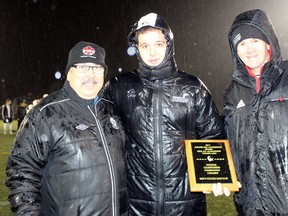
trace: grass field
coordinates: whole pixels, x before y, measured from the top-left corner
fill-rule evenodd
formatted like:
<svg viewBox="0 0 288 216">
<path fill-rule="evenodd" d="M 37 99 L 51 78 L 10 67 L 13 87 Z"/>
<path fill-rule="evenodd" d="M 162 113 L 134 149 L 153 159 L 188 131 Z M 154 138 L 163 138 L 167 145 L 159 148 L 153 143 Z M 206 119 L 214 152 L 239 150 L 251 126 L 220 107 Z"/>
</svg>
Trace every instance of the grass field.
<svg viewBox="0 0 288 216">
<path fill-rule="evenodd" d="M 4 121 L 0 120 L 0 216 L 8 216 L 12 215 L 7 200 L 8 193 L 8 189 L 5 185 L 6 175 L 5 176 L 5 171 L 8 155 L 14 139 L 16 133 L 15 129 L 17 128 L 17 122 L 13 120 L 13 135 L 8 134 L 4 135 L 3 132 L 3 122 Z"/>
<path fill-rule="evenodd" d="M 3 136 L 3 123 L 1 119 L 0 126 L 0 216 L 10 216 L 12 215 L 7 201 L 8 191 L 7 187 L 5 185 L 6 176 L 5 173 L 6 164 L 9 152 L 12 144 L 15 137 L 15 130 L 12 135 L 8 134 Z M 208 216 L 235 216 L 236 214 L 235 208 L 233 203 L 232 196 L 226 197 L 225 196 L 215 197 L 212 195 L 207 195 Z M 17 125 L 17 121 L 13 121 L 13 129 L 16 129 Z"/>
</svg>

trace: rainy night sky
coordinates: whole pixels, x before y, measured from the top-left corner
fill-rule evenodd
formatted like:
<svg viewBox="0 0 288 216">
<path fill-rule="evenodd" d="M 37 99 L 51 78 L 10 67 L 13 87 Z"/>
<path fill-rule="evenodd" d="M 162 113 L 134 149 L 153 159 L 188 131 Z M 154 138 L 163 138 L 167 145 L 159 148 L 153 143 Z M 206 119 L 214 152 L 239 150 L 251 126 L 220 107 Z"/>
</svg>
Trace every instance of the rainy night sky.
<svg viewBox="0 0 288 216">
<path fill-rule="evenodd" d="M 227 37 L 228 31 L 236 15 L 246 10 L 259 8 L 265 10 L 270 17 L 279 39 L 283 58 L 288 59 L 288 0 L 273 1 L 269 0 L 100 0 L 0 0 L 0 7 L 0 101 L 2 105 L 7 97 L 12 99 L 23 97 L 37 98 L 45 93 L 50 93 L 62 87 L 65 79 L 63 73 L 65 68 L 69 50 L 80 40 L 89 41 L 99 44 L 106 49 L 106 62 L 109 68 L 109 74 L 108 79 L 120 73 L 124 73 L 137 67 L 137 59 L 127 55 L 127 43 L 126 38 L 132 25 L 142 16 L 150 12 L 158 13 L 168 22 L 174 34 L 175 40 L 176 61 L 180 69 L 198 76 L 209 88 L 217 105 L 221 108 L 223 93 L 230 81 L 232 62 Z M 54 75 L 57 71 L 63 74 L 58 81 Z"/>
</svg>

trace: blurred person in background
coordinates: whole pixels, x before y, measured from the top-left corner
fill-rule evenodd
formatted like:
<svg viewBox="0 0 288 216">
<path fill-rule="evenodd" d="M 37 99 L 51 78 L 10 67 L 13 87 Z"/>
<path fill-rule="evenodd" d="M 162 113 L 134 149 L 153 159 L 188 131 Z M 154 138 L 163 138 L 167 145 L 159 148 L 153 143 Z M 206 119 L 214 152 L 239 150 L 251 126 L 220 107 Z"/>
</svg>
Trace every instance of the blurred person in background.
<svg viewBox="0 0 288 216">
<path fill-rule="evenodd" d="M 7 125 L 9 128 L 9 133 L 12 134 L 12 128 L 13 114 L 11 104 L 12 103 L 11 99 L 6 99 L 5 103 L 6 104 L 2 105 L 2 119 L 4 124 L 3 126 L 4 134 L 7 134 Z"/>
<path fill-rule="evenodd" d="M 26 110 L 27 106 L 26 101 L 21 101 L 18 107 L 17 116 L 18 122 L 18 126 L 17 128 L 19 129 L 22 122 L 26 114 Z"/>
</svg>

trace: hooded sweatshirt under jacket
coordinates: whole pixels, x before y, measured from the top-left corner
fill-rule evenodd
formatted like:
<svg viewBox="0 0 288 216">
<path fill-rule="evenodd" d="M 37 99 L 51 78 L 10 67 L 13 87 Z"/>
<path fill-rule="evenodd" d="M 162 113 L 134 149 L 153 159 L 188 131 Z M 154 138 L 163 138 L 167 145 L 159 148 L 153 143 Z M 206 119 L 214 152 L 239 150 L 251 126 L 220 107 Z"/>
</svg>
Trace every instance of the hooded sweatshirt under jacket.
<svg viewBox="0 0 288 216">
<path fill-rule="evenodd" d="M 125 73 L 111 80 L 106 86 L 106 93 L 110 96 L 120 113 L 127 137 L 126 150 L 126 156 L 128 187 L 130 202 L 129 215 L 188 216 L 206 215 L 206 202 L 204 193 L 191 193 L 189 185 L 184 140 L 189 139 L 215 139 L 223 136 L 224 130 L 217 110 L 209 92 L 202 82 L 196 77 L 178 70 L 175 63 L 172 32 L 162 18 L 158 16 L 154 27 L 163 30 L 168 41 L 168 45 L 165 59 L 159 66 L 151 68 L 143 62 L 138 53 L 139 63 L 139 69 L 132 72 Z M 137 25 L 128 37 L 129 42 L 132 46 L 137 47 L 135 43 L 135 33 Z"/>
<path fill-rule="evenodd" d="M 127 187 L 124 159 L 124 132 L 118 116 L 114 110 L 111 101 L 101 98 L 95 103 L 80 98 L 66 81 L 64 88 L 46 97 L 28 113 L 22 125 L 17 134 L 8 162 L 6 170 L 8 178 L 6 184 L 10 188 L 9 201 L 15 215 L 72 216 L 112 216 L 127 215 L 128 206 Z"/>
<path fill-rule="evenodd" d="M 224 102 L 225 125 L 230 142 L 237 172 L 238 178 L 242 186 L 240 192 L 235 194 L 235 202 L 239 215 L 245 215 L 249 216 L 258 215 L 288 215 L 288 171 L 287 167 L 288 141 L 288 61 L 282 61 L 278 40 L 270 21 L 265 12 L 258 10 L 254 10 L 245 12 L 238 16 L 233 23 L 229 35 L 229 41 L 234 65 L 233 70 L 232 84 L 226 92 Z M 237 26 L 246 24 L 253 26 L 261 31 L 268 38 L 272 51 L 271 62 L 265 64 L 260 79 L 260 90 L 258 95 L 256 91 L 256 83 L 254 78 L 250 76 L 238 56 L 231 37 L 233 31 Z"/>
</svg>

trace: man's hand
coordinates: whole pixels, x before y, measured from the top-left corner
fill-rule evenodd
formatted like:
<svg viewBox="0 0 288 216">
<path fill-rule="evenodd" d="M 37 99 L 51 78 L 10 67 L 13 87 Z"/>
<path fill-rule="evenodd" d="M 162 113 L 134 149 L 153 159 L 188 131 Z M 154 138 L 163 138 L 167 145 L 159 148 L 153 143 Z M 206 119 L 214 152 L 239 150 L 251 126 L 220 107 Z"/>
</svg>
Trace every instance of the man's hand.
<svg viewBox="0 0 288 216">
<path fill-rule="evenodd" d="M 209 193 L 213 192 L 214 196 L 219 196 L 224 194 L 226 196 L 230 196 L 231 193 L 229 189 L 225 186 L 223 187 L 221 183 L 216 183 L 212 185 L 212 191 L 203 191 L 203 193 L 207 194 L 211 194 Z M 238 180 L 238 188 L 241 188 L 242 186 L 240 182 Z"/>
<path fill-rule="evenodd" d="M 225 196 L 229 196 L 230 194 L 230 192 L 228 188 L 226 187 L 222 187 L 222 184 L 220 183 L 216 183 L 218 184 L 213 184 L 213 192 L 214 196 L 219 196 L 225 194 Z"/>
</svg>

